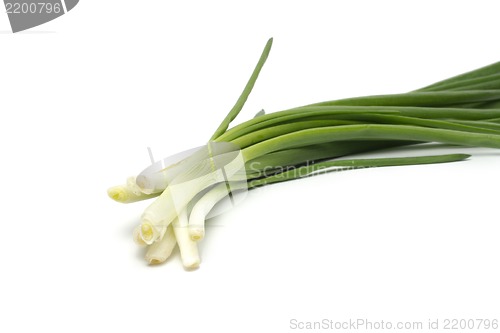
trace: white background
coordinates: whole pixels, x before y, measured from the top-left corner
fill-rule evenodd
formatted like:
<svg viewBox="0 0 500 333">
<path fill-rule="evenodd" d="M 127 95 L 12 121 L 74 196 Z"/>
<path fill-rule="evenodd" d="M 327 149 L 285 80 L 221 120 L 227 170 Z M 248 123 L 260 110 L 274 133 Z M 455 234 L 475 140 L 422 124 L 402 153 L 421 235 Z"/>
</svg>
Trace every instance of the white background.
<svg viewBox="0 0 500 333">
<path fill-rule="evenodd" d="M 242 205 L 215 220 L 201 246 L 203 264 L 193 272 L 184 271 L 177 254 L 163 266 L 149 267 L 143 260 L 144 253 L 133 244 L 130 234 L 146 204 L 120 205 L 107 198 L 106 189 L 141 171 L 149 162 L 146 147 L 152 146 L 158 158 L 205 143 L 236 100 L 269 37 L 274 37 L 274 47 L 254 91 L 237 122 L 249 119 L 263 107 L 268 112 L 325 100 L 371 94 L 404 92 L 500 60 L 498 1 L 245 1 L 138 1 L 118 0 L 96 1 L 82 0 L 72 11 L 58 19 L 23 33 L 11 34 L 6 14 L 0 14 L 0 139 L 1 153 L 0 332 L 260 332 L 291 332 L 290 319 L 302 321 L 365 319 L 376 321 L 424 321 L 430 319 L 500 319 L 498 189 L 500 185 L 500 153 L 484 149 L 453 149 L 474 154 L 467 162 L 442 165 L 371 169 L 330 174 L 253 191 Z"/>
</svg>

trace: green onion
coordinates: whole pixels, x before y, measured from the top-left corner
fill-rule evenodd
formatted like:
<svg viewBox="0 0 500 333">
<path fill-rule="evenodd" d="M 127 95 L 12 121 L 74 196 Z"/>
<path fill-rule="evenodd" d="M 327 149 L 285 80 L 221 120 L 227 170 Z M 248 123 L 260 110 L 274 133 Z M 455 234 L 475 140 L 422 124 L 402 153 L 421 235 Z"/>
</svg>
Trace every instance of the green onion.
<svg viewBox="0 0 500 333">
<path fill-rule="evenodd" d="M 343 171 L 364 168 L 430 164 L 463 161 L 471 155 L 454 154 L 408 157 L 359 159 L 348 157 L 361 152 L 371 152 L 393 147 L 405 147 L 425 143 L 442 143 L 468 147 L 481 147 L 500 148 L 500 62 L 407 93 L 359 97 L 316 103 L 266 114 L 263 109 L 251 119 L 230 128 L 231 122 L 236 118 L 246 102 L 271 50 L 272 42 L 271 38 L 267 43 L 251 76 L 236 103 L 218 127 L 204 150 L 158 172 L 149 178 L 143 175 L 129 178 L 125 184 L 109 188 L 108 195 L 117 202 L 128 203 L 157 197 L 143 213 L 140 225 L 133 231 L 133 238 L 138 245 L 147 247 L 146 259 L 149 264 L 163 263 L 171 254 L 175 246 L 179 246 L 183 266 L 190 269 L 200 265 L 197 243 L 205 237 L 205 223 L 208 215 L 219 202 L 235 192 L 339 170 Z M 236 148 L 232 154 L 216 149 L 221 144 Z M 429 145 L 421 145 L 424 150 Z"/>
</svg>

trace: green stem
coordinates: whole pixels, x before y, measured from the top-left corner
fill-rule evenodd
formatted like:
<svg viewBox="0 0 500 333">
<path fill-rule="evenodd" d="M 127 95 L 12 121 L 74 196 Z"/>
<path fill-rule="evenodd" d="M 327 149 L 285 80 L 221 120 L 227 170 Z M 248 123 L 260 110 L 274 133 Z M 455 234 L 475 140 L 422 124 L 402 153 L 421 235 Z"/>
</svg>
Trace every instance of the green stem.
<svg viewBox="0 0 500 333">
<path fill-rule="evenodd" d="M 243 155 L 246 161 L 280 150 L 337 141 L 354 140 L 402 140 L 445 143 L 469 146 L 475 146 L 495 148 L 500 148 L 500 135 L 475 133 L 469 133 L 444 129 L 424 128 L 414 126 L 396 125 L 362 124 L 364 125 L 350 125 L 309 129 L 287 134 L 264 141 L 249 147 L 242 150 Z"/>
<path fill-rule="evenodd" d="M 329 106 L 334 105 L 357 106 L 424 106 L 428 107 L 454 105 L 463 103 L 488 101 L 500 99 L 500 90 L 472 90 L 468 91 L 455 91 L 421 92 L 414 92 L 401 94 L 383 95 L 368 96 L 321 102 L 309 105 L 310 106 Z"/>
<path fill-rule="evenodd" d="M 422 88 L 415 91 L 435 91 L 447 86 L 451 84 L 462 84 L 468 80 L 487 76 L 500 73 L 500 62 L 498 62 L 493 64 L 462 74 L 443 80 Z"/>
<path fill-rule="evenodd" d="M 263 171 L 300 165 L 313 162 L 318 162 L 327 159 L 332 159 L 344 156 L 371 151 L 375 151 L 390 148 L 417 144 L 421 142 L 407 141 L 375 141 L 344 141 L 332 142 L 282 150 L 267 154 L 246 162 L 247 173 L 253 178 L 260 177 Z"/>
<path fill-rule="evenodd" d="M 230 124 L 236 117 L 239 114 L 252 90 L 261 70 L 265 63 L 270 52 L 272 45 L 273 40 L 274 39 L 270 38 L 267 43 L 255 68 L 252 74 L 243 91 L 238 99 L 236 103 L 221 123 L 211 138 L 212 141 L 216 139 L 226 131 Z"/>
<path fill-rule="evenodd" d="M 470 155 L 464 154 L 449 154 L 447 155 L 412 157 L 394 158 L 364 159 L 354 159 L 346 160 L 328 161 L 307 165 L 264 178 L 250 181 L 248 184 L 249 188 L 254 188 L 260 186 L 292 180 L 307 177 L 313 174 L 325 173 L 330 171 L 334 171 L 339 169 L 330 169 L 336 167 L 345 167 L 347 170 L 352 169 L 379 167 L 413 165 L 443 163 L 461 161 L 470 157 Z"/>
<path fill-rule="evenodd" d="M 479 84 L 485 83 L 493 81 L 500 79 L 500 74 L 497 73 L 484 76 L 469 79 L 465 79 L 460 81 L 456 81 L 441 85 L 431 89 L 419 89 L 418 92 L 431 91 L 457 90 L 463 89 L 461 90 L 472 90 L 467 88 Z"/>
</svg>

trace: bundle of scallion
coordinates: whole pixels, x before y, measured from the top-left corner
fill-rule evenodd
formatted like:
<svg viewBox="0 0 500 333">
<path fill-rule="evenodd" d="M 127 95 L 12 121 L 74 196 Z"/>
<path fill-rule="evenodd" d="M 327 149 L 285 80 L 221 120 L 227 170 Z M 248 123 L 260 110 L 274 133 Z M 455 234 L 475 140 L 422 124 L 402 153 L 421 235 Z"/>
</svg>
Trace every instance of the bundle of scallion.
<svg viewBox="0 0 500 333">
<path fill-rule="evenodd" d="M 167 260 L 177 243 L 185 268 L 197 268 L 200 262 L 197 244 L 204 236 L 204 226 L 206 217 L 216 204 L 232 192 L 299 178 L 338 168 L 355 168 L 411 165 L 462 161 L 470 156 L 465 154 L 394 158 L 360 159 L 338 159 L 349 155 L 394 147 L 433 142 L 473 147 L 500 148 L 500 62 L 439 82 L 409 93 L 360 97 L 323 102 L 267 114 L 260 112 L 252 119 L 228 129 L 244 105 L 269 54 L 273 41 L 269 39 L 257 65 L 237 102 L 210 139 L 205 148 L 178 162 L 151 173 L 129 178 L 126 184 L 109 188 L 108 195 L 117 202 L 127 203 L 157 197 L 142 215 L 140 224 L 134 231 L 134 241 L 143 246 L 148 246 L 146 260 L 153 265 Z M 230 179 L 220 174 L 221 169 L 231 173 Z M 243 162 L 234 164 L 239 156 Z M 226 144 L 226 148 L 221 150 L 217 147 Z"/>
</svg>

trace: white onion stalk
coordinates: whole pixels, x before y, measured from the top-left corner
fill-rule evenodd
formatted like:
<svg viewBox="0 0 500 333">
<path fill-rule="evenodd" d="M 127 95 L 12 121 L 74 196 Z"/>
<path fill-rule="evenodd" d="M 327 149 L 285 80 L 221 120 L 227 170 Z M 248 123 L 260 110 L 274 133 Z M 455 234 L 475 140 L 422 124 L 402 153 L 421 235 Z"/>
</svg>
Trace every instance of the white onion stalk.
<svg viewBox="0 0 500 333">
<path fill-rule="evenodd" d="M 146 194 L 159 193 L 163 192 L 172 181 L 177 177 L 181 175 L 184 171 L 192 168 L 192 166 L 198 164 L 201 160 L 206 159 L 199 156 L 204 149 L 203 148 L 193 149 L 178 154 L 160 161 L 156 162 L 141 172 L 136 179 L 136 184 L 140 191 Z M 177 161 L 170 164 L 171 160 Z M 178 161 L 176 160 L 182 157 L 185 157 Z"/>
<path fill-rule="evenodd" d="M 227 183 L 221 183 L 213 188 L 197 201 L 197 202 L 193 207 L 189 219 L 188 229 L 191 239 L 195 241 L 199 241 L 203 239 L 205 234 L 205 225 L 206 217 L 217 203 L 229 195 Z M 240 183 L 231 183 L 230 190 L 233 191 L 239 189 L 246 189 L 247 187 L 246 183 Z"/>
<path fill-rule="evenodd" d="M 120 185 L 109 188 L 107 192 L 109 197 L 114 200 L 121 203 L 130 203 L 148 199 L 153 198 L 159 194 L 146 194 L 142 192 L 135 182 L 135 177 L 129 177 L 125 185 Z"/>
<path fill-rule="evenodd" d="M 189 235 L 188 228 L 188 221 L 187 210 L 183 209 L 180 213 L 177 219 L 174 220 L 172 224 L 174 232 L 176 238 L 178 243 L 182 261 L 185 268 L 192 269 L 199 267 L 200 263 L 200 259 L 197 244 L 195 241 L 193 241 Z"/>
<path fill-rule="evenodd" d="M 150 264 L 159 264 L 164 262 L 171 254 L 177 242 L 173 231 L 173 227 L 171 225 L 167 230 L 163 238 L 149 246 L 148 250 L 145 256 L 146 261 Z"/>
</svg>

